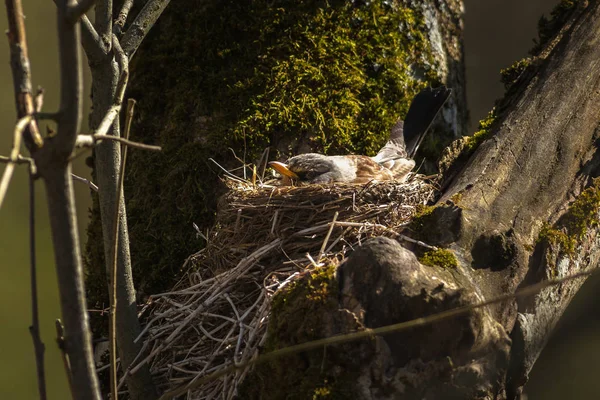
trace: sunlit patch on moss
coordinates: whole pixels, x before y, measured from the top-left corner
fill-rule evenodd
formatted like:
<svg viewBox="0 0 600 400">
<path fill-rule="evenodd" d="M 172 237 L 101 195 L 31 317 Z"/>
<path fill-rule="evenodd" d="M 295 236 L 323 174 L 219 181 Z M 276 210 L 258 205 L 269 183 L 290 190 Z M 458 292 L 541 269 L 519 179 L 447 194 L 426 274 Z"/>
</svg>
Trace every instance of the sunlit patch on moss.
<svg viewBox="0 0 600 400">
<path fill-rule="evenodd" d="M 517 61 L 510 66 L 500 71 L 501 77 L 501 81 L 503 84 L 506 91 L 517 81 L 520 76 L 527 68 L 531 63 L 531 58 L 524 58 L 518 61 Z"/>
<path fill-rule="evenodd" d="M 465 146 L 466 151 L 471 152 L 475 150 L 481 143 L 489 137 L 491 133 L 491 129 L 498 115 L 497 114 L 495 106 L 487 115 L 485 118 L 479 121 L 478 130 L 470 137 Z"/>
<path fill-rule="evenodd" d="M 589 228 L 598 226 L 599 222 L 598 218 L 598 214 L 600 207 L 600 178 L 595 178 L 591 186 L 584 190 L 577 198 L 569 208 L 567 212 L 559 221 L 556 226 L 544 225 L 538 237 L 538 242 L 542 241 L 546 241 L 554 246 L 560 246 L 560 251 L 570 255 L 574 254 L 577 242 L 583 238 Z"/>
<path fill-rule="evenodd" d="M 425 265 L 432 266 L 438 266 L 444 268 L 455 268 L 458 266 L 458 262 L 454 254 L 450 250 L 444 249 L 437 249 L 428 251 L 418 258 L 421 263 Z"/>
</svg>

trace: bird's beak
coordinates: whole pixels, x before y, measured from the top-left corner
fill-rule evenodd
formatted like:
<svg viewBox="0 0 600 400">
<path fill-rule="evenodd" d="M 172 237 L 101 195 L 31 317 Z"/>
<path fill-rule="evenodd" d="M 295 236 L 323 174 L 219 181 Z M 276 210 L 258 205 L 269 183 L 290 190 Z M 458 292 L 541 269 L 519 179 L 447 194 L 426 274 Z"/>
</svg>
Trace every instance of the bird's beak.
<svg viewBox="0 0 600 400">
<path fill-rule="evenodd" d="M 299 179 L 298 175 L 291 171 L 286 164 L 280 162 L 274 161 L 267 163 L 279 173 L 284 176 L 294 179 Z"/>
</svg>

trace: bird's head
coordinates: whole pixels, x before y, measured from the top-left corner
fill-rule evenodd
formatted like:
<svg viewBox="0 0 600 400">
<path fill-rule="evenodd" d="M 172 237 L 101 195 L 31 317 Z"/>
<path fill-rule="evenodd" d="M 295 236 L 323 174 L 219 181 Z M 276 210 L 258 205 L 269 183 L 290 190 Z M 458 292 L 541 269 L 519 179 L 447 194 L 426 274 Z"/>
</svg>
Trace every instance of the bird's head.
<svg viewBox="0 0 600 400">
<path fill-rule="evenodd" d="M 342 175 L 342 171 L 339 166 L 335 163 L 334 158 L 315 153 L 306 153 L 290 158 L 287 163 L 283 163 L 274 161 L 268 164 L 283 176 L 300 182 L 313 183 L 326 183 L 335 181 Z"/>
</svg>

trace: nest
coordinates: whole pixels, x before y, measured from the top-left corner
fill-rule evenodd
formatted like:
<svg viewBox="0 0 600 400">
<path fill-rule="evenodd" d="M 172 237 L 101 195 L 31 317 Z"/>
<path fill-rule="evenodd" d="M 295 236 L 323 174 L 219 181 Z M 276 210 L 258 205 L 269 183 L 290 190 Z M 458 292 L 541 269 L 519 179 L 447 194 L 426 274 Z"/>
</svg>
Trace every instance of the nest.
<svg viewBox="0 0 600 400">
<path fill-rule="evenodd" d="M 345 255 L 368 238 L 382 236 L 408 239 L 399 234 L 415 212 L 416 207 L 431 201 L 435 189 L 418 176 L 412 176 L 407 183 L 386 182 L 363 185 L 345 185 L 286 187 L 263 185 L 256 187 L 246 182 L 227 180 L 230 190 L 220 201 L 215 226 L 206 234 L 201 234 L 207 242 L 203 249 L 189 257 L 184 266 L 187 270 L 185 277 L 169 292 L 151 296 L 152 312 L 139 339 L 144 341 L 143 351 L 131 368 L 132 373 L 141 365 L 148 363 L 160 389 L 166 391 L 190 385 L 204 376 L 256 357 L 266 337 L 271 300 L 275 293 L 307 271 L 319 267 L 325 259 L 341 261 Z M 188 398 L 206 399 L 218 396 L 231 400 L 249 370 L 239 370 L 188 391 Z"/>
</svg>

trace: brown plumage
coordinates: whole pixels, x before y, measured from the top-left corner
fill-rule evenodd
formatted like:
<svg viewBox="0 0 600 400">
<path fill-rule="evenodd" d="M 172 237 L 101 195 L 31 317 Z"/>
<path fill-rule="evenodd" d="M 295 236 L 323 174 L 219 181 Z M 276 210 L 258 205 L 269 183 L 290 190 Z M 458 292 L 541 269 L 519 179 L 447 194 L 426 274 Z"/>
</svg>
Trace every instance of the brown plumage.
<svg viewBox="0 0 600 400">
<path fill-rule="evenodd" d="M 405 121 L 399 120 L 392 129 L 389 140 L 374 158 L 362 155 L 328 156 L 316 153 L 310 153 L 298 155 L 291 158 L 286 163 L 274 162 L 268 163 L 283 176 L 284 184 L 291 180 L 308 183 L 325 184 L 337 182 L 352 183 L 366 183 L 370 181 L 386 181 L 393 180 L 403 182 L 415 165 L 415 161 L 411 159 L 414 155 L 433 120 L 449 96 L 451 91 L 443 86 L 437 89 L 426 89 L 419 93 L 413 100 Z"/>
</svg>

